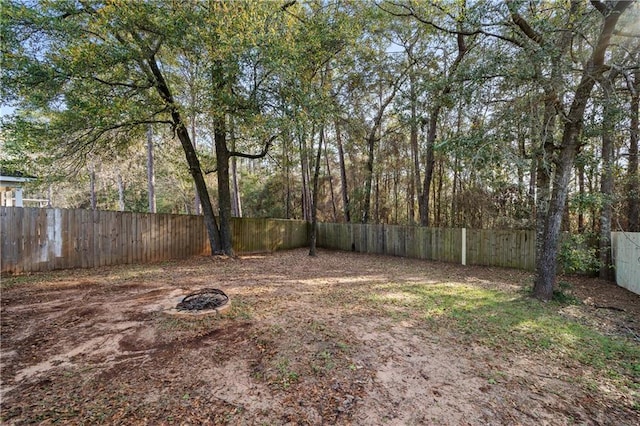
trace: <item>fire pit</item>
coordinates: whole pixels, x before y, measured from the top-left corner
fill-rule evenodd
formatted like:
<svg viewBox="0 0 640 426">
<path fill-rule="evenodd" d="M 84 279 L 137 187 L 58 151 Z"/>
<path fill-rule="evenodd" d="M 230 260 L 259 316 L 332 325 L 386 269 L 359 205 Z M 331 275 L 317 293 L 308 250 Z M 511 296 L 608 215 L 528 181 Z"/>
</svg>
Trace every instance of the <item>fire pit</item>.
<svg viewBox="0 0 640 426">
<path fill-rule="evenodd" d="M 217 289 L 203 289 L 185 296 L 182 301 L 177 304 L 176 309 L 179 311 L 198 311 L 214 309 L 218 308 L 227 304 L 229 300 L 228 296 L 221 290 Z"/>
<path fill-rule="evenodd" d="M 222 290 L 213 288 L 206 288 L 188 294 L 181 299 L 174 307 L 164 312 L 174 315 L 186 316 L 216 314 L 222 312 L 230 307 L 230 302 L 229 298 Z"/>
</svg>

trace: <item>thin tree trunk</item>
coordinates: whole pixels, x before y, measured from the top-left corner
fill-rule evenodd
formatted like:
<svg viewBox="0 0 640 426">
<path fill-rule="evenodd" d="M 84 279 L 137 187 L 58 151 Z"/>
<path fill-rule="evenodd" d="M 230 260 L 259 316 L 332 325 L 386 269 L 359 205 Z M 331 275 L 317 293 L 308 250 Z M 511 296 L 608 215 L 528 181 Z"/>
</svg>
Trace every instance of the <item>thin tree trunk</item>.
<svg viewBox="0 0 640 426">
<path fill-rule="evenodd" d="M 240 185 L 238 176 L 237 159 L 236 157 L 232 157 L 231 162 L 231 176 L 233 189 L 232 200 L 232 216 L 237 217 L 242 217 L 242 205 L 240 193 Z"/>
<path fill-rule="evenodd" d="M 438 117 L 441 109 L 441 105 L 436 105 L 431 111 L 428 124 L 429 125 L 427 133 L 426 149 L 425 172 L 424 179 L 422 185 L 422 201 L 420 222 L 422 226 L 428 227 L 430 225 L 429 220 L 429 212 L 430 208 L 429 203 L 429 196 L 432 182 L 435 163 L 434 152 L 434 146 L 436 137 Z"/>
<path fill-rule="evenodd" d="M 434 147 L 437 135 L 437 127 L 439 116 L 443 106 L 441 100 L 437 99 L 430 113 L 427 137 L 425 172 L 424 180 L 422 186 L 422 193 L 421 226 L 429 227 L 429 192 L 433 175 L 435 161 L 434 158 Z M 457 70 L 465 55 L 468 51 L 463 34 L 459 33 L 457 36 L 458 53 L 448 72 L 450 78 Z M 451 93 L 453 82 L 449 79 L 440 94 L 439 98 L 445 98 Z"/>
<path fill-rule="evenodd" d="M 328 177 L 330 193 L 332 208 L 332 214 L 333 222 L 337 222 L 337 208 L 335 200 L 334 191 L 333 178 L 331 172 L 330 164 L 327 146 L 326 142 L 324 148 L 324 153 L 326 165 L 326 172 Z"/>
<path fill-rule="evenodd" d="M 458 226 L 457 213 L 457 188 L 459 179 L 458 174 L 459 161 L 458 156 L 456 152 L 454 152 L 454 170 L 452 190 L 451 209 L 451 218 L 450 225 L 453 229 Z"/>
<path fill-rule="evenodd" d="M 147 62 L 149 68 L 156 80 L 155 86 L 158 93 L 165 103 L 171 107 L 171 115 L 176 135 L 181 143 L 190 172 L 193 178 L 200 196 L 204 217 L 205 225 L 208 235 L 212 254 L 221 254 L 221 249 L 220 232 L 215 217 L 209 195 L 200 163 L 181 115 L 174 101 L 173 96 L 165 79 L 154 57 L 150 57 Z"/>
<path fill-rule="evenodd" d="M 398 168 L 396 168 L 393 172 L 393 182 L 394 204 L 394 211 L 395 209 L 394 218 L 394 224 L 398 224 L 399 199 L 399 183 Z"/>
<path fill-rule="evenodd" d="M 233 190 L 232 193 L 232 203 L 231 207 L 232 211 L 232 216 L 237 217 L 242 217 L 242 207 L 240 193 L 240 186 L 238 177 L 237 162 L 237 157 L 231 157 L 231 177 Z M 232 151 L 235 151 L 236 147 L 236 142 L 233 122 L 232 120 L 230 132 L 232 147 Z"/>
<path fill-rule="evenodd" d="M 196 129 L 196 119 L 195 113 L 191 120 L 191 138 L 194 150 L 197 152 Z M 194 201 L 194 215 L 200 215 L 200 207 L 201 203 L 199 194 L 197 190 L 195 190 Z"/>
<path fill-rule="evenodd" d="M 630 113 L 630 142 L 627 172 L 627 201 L 628 231 L 633 232 L 640 232 L 640 185 L 639 162 L 639 136 L 640 132 L 639 119 L 640 93 L 640 71 L 636 70 L 633 75 L 633 83 L 629 85 L 631 90 Z"/>
<path fill-rule="evenodd" d="M 320 126 L 317 154 L 316 154 L 313 180 L 313 188 L 311 214 L 311 232 L 309 256 L 316 256 L 317 254 L 316 246 L 317 234 L 317 210 L 319 178 L 321 157 L 324 143 L 324 127 Z"/>
<path fill-rule="evenodd" d="M 341 133 L 339 123 L 337 117 L 335 121 L 336 139 L 338 149 L 341 183 L 341 193 L 342 197 L 344 214 L 344 218 L 346 223 L 351 223 L 350 210 L 350 206 L 348 192 L 348 188 L 346 172 L 345 159 L 343 146 Z"/>
<path fill-rule="evenodd" d="M 411 186 L 412 190 L 410 194 L 410 224 L 415 222 L 414 204 L 415 202 L 415 193 L 421 185 L 420 161 L 419 140 L 418 142 L 419 132 L 419 126 L 417 112 L 417 91 L 415 87 L 415 77 L 412 72 L 409 79 L 410 85 L 411 119 L 410 134 L 411 155 L 413 172 L 411 180 L 412 184 Z M 418 195 L 418 211 L 419 217 L 422 217 L 423 207 L 423 198 Z"/>
<path fill-rule="evenodd" d="M 374 186 L 374 194 L 375 198 L 374 209 L 374 223 L 381 223 L 380 214 L 380 198 L 379 193 L 380 195 L 379 187 L 380 175 L 379 173 L 375 173 Z"/>
<path fill-rule="evenodd" d="M 285 205 L 285 218 L 290 219 L 291 217 L 291 196 L 290 173 L 290 164 L 288 147 L 287 142 L 289 142 L 289 137 L 286 137 L 283 142 L 282 154 L 282 158 L 284 171 L 283 175 L 285 191 L 285 197 L 284 201 Z"/>
<path fill-rule="evenodd" d="M 371 132 L 367 138 L 367 153 L 365 188 L 365 196 L 363 209 L 363 213 L 361 222 L 365 224 L 369 222 L 370 218 L 371 190 L 372 192 L 373 176 L 374 151 L 375 141 L 375 133 Z"/>
<path fill-rule="evenodd" d="M 388 98 L 383 101 L 381 99 L 381 105 L 372 127 L 367 135 L 366 139 L 368 152 L 366 166 L 365 195 L 363 210 L 362 223 L 368 223 L 370 219 L 371 196 L 373 179 L 374 179 L 374 167 L 375 145 L 376 141 L 380 139 L 379 133 L 381 129 L 383 115 L 386 108 L 390 103 L 397 91 L 397 87 L 395 85 L 393 91 Z"/>
<path fill-rule="evenodd" d="M 534 151 L 530 156 L 531 160 L 530 169 L 527 204 L 531 211 L 535 213 L 536 199 L 536 188 L 538 164 L 538 160 Z M 541 134 L 538 128 L 539 118 L 537 103 L 532 103 L 532 109 L 530 112 L 530 131 L 532 135 Z M 533 139 L 531 143 L 533 151 L 536 145 L 536 139 Z M 531 215 L 530 219 L 535 219 L 535 214 Z"/>
<path fill-rule="evenodd" d="M 584 170 L 584 164 L 580 161 L 577 168 L 578 176 L 578 192 L 581 199 L 583 199 L 585 193 Z M 583 207 L 581 205 L 578 210 L 578 222 L 577 226 L 578 228 L 578 234 L 582 234 L 585 230 L 584 215 Z"/>
<path fill-rule="evenodd" d="M 437 194 L 437 198 L 435 202 L 437 207 L 436 224 L 438 227 L 442 226 L 442 209 L 441 198 L 443 186 L 443 180 L 444 169 L 443 162 L 444 161 L 440 160 L 438 170 L 439 171 L 438 176 Z"/>
<path fill-rule="evenodd" d="M 610 79 L 615 78 L 611 74 L 602 80 L 602 86 L 605 94 L 604 98 L 602 132 L 602 171 L 601 186 L 602 206 L 600 214 L 600 223 L 599 256 L 600 263 L 599 278 L 607 280 L 615 280 L 612 263 L 611 248 L 611 229 L 613 194 L 614 179 L 613 174 L 613 114 L 612 109 L 613 83 Z"/>
<path fill-rule="evenodd" d="M 119 206 L 119 211 L 125 211 L 125 188 L 122 176 L 120 172 L 118 172 L 117 177 L 118 194 Z"/>
<path fill-rule="evenodd" d="M 300 134 L 300 150 L 301 162 L 302 184 L 302 206 L 303 220 L 310 222 L 312 218 L 311 217 L 312 202 L 311 187 L 309 169 L 309 159 L 307 150 L 306 131 L 302 130 Z"/>
<path fill-rule="evenodd" d="M 154 162 L 153 134 L 153 132 L 151 125 L 148 125 L 146 134 L 147 138 L 146 150 L 147 152 L 147 172 L 148 194 L 148 207 L 149 213 L 156 213 L 155 179 Z"/>
<path fill-rule="evenodd" d="M 95 187 L 96 181 L 95 165 L 93 161 L 93 159 L 90 164 L 90 205 L 92 210 L 97 210 L 97 200 Z"/>
</svg>

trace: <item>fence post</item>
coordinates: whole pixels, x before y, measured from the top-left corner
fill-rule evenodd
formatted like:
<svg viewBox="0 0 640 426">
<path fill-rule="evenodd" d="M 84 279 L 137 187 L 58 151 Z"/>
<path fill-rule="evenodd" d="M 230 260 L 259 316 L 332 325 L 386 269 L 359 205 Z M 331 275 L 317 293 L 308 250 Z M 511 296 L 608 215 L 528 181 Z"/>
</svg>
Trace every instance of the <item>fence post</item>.
<svg viewBox="0 0 640 426">
<path fill-rule="evenodd" d="M 466 228 L 462 228 L 462 234 L 461 238 L 462 242 L 461 255 L 461 261 L 462 265 L 466 265 Z"/>
</svg>

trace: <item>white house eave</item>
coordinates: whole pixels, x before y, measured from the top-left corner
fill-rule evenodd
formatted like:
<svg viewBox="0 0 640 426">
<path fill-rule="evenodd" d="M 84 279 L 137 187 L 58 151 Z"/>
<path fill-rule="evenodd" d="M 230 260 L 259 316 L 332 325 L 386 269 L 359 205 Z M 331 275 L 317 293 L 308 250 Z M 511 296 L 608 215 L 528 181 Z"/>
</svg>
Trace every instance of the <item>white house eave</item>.
<svg viewBox="0 0 640 426">
<path fill-rule="evenodd" d="M 10 187 L 21 186 L 20 184 L 33 181 L 34 179 L 35 178 L 24 177 L 2 176 L 0 176 L 0 187 Z"/>
</svg>

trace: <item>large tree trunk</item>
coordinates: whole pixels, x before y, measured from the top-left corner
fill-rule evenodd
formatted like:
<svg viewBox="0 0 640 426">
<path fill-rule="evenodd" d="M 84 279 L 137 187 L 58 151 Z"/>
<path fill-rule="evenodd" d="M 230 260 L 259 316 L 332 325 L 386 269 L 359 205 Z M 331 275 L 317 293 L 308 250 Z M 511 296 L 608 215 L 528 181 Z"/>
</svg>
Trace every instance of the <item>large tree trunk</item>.
<svg viewBox="0 0 640 426">
<path fill-rule="evenodd" d="M 553 295 L 553 291 L 556 275 L 556 265 L 562 215 L 566 202 L 570 177 L 576 155 L 582 145 L 578 139 L 581 129 L 585 109 L 590 97 L 595 81 L 600 79 L 604 71 L 605 53 L 610 43 L 611 36 L 621 14 L 631 3 L 619 1 L 610 9 L 606 5 L 599 2 L 593 2 L 604 15 L 604 20 L 599 37 L 591 56 L 584 69 L 579 83 L 574 95 L 569 112 L 566 116 L 553 185 L 552 195 L 542 231 L 542 241 L 536 241 L 540 248 L 537 252 L 536 267 L 536 276 L 534 286 L 534 296 L 541 300 L 550 300 Z M 525 30 L 530 29 L 517 14 L 512 13 L 515 22 Z"/>
<path fill-rule="evenodd" d="M 218 195 L 220 222 L 220 241 L 222 253 L 233 257 L 232 237 L 231 232 L 231 200 L 229 167 L 230 153 L 227 148 L 225 118 L 223 116 L 215 118 L 214 139 L 216 154 L 218 189 Z"/>
</svg>

